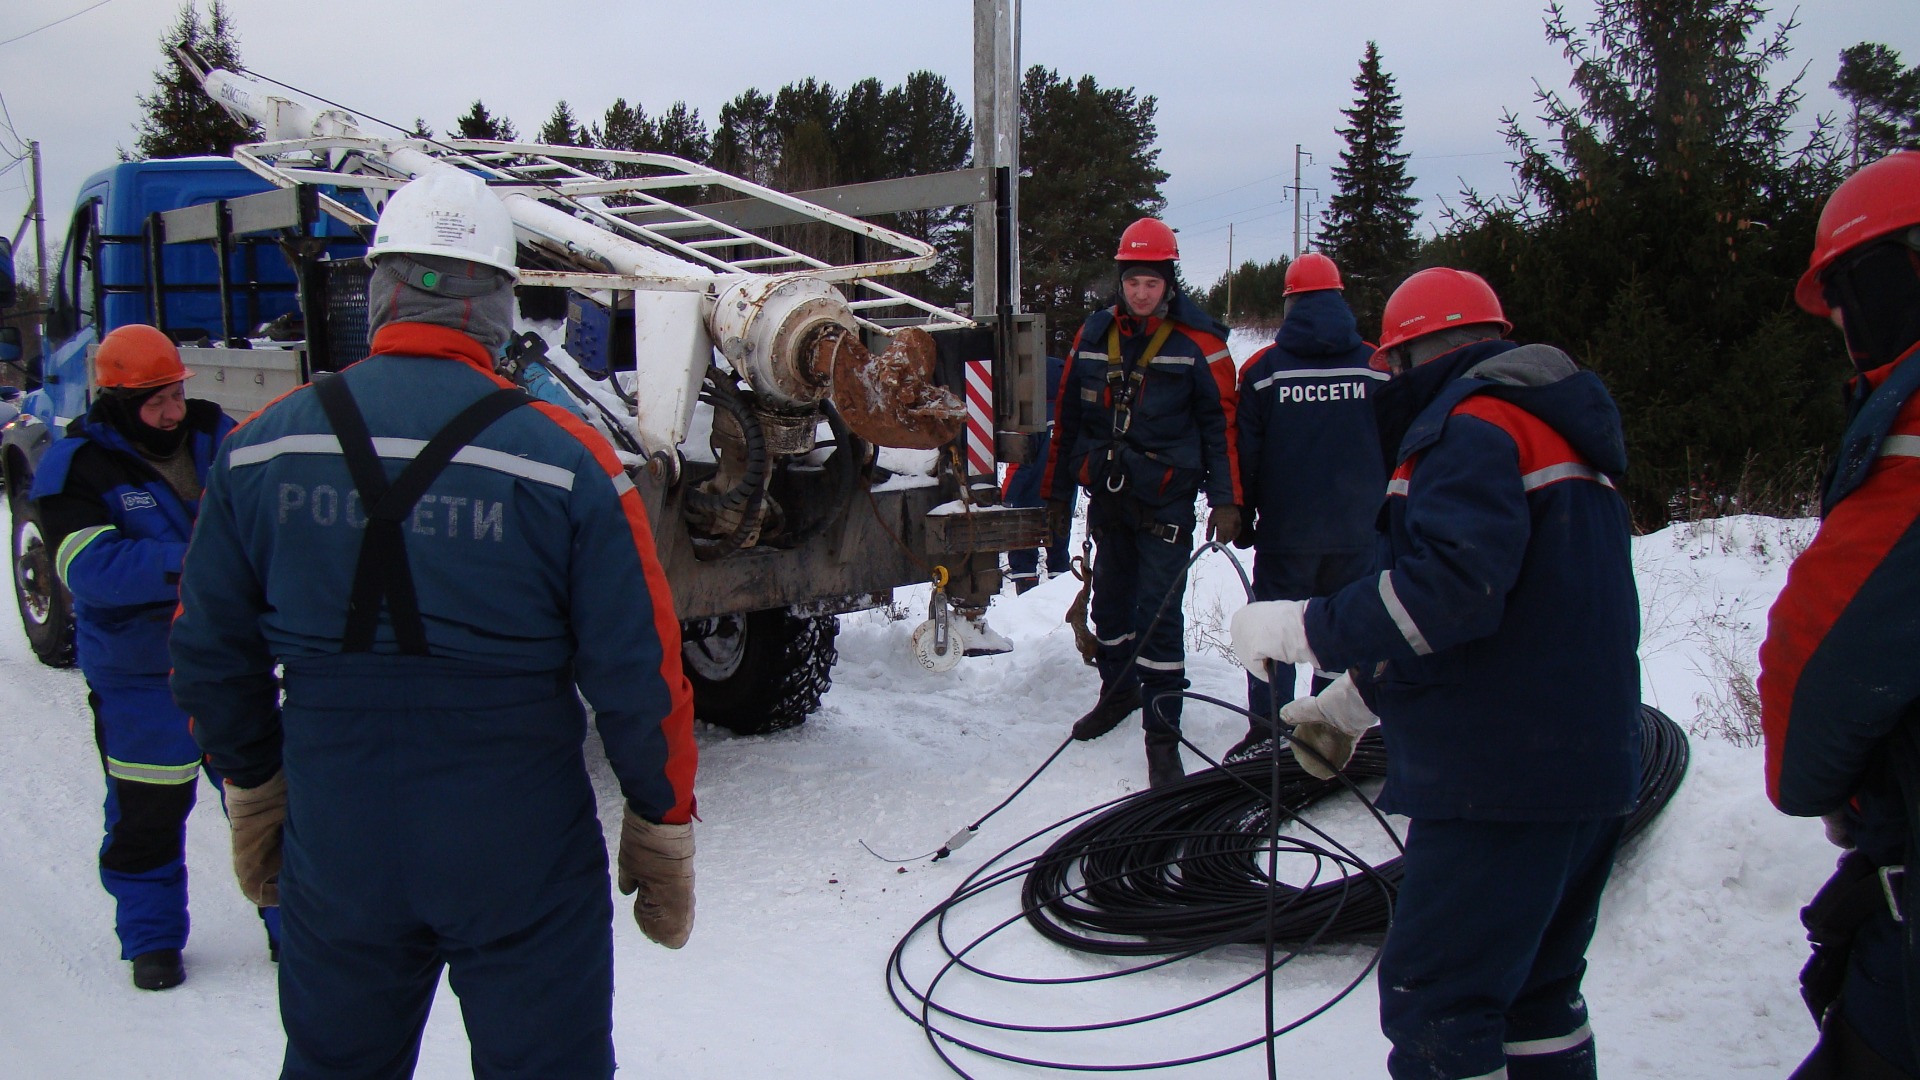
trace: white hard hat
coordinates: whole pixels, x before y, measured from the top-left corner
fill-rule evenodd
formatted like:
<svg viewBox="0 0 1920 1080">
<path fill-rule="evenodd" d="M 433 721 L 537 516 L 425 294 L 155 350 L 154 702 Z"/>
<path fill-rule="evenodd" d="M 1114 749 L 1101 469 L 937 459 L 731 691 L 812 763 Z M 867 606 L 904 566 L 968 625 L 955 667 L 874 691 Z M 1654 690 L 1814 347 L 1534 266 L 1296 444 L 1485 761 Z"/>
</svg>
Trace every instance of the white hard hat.
<svg viewBox="0 0 1920 1080">
<path fill-rule="evenodd" d="M 380 215 L 366 257 L 369 263 L 379 256 L 392 253 L 436 255 L 469 261 L 501 269 L 517 281 L 519 276 L 515 263 L 515 234 L 510 212 L 477 176 L 449 168 L 414 179 L 394 192 Z"/>
</svg>

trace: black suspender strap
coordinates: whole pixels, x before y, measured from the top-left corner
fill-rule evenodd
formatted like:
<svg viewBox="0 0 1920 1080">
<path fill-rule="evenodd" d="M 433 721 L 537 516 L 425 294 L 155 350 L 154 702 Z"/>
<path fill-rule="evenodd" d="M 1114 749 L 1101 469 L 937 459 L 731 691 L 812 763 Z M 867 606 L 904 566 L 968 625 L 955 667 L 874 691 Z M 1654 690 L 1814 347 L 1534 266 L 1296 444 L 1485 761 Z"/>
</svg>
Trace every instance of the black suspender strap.
<svg viewBox="0 0 1920 1080">
<path fill-rule="evenodd" d="M 500 417 L 533 399 L 519 389 L 501 388 L 481 397 L 449 421 L 389 485 L 368 427 L 343 379 L 335 374 L 315 382 L 315 392 L 333 428 L 368 519 L 348 604 L 343 652 L 371 652 L 382 605 L 387 607 L 402 654 L 430 656 L 401 526 L 432 483 L 457 453 Z"/>
</svg>

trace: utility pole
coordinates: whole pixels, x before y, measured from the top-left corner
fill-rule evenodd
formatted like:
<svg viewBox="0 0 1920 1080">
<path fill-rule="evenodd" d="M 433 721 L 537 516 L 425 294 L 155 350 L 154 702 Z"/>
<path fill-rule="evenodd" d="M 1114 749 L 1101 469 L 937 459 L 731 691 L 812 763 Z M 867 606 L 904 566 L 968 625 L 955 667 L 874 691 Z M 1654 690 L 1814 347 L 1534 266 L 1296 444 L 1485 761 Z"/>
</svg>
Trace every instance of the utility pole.
<svg viewBox="0 0 1920 1080">
<path fill-rule="evenodd" d="M 1017 215 L 1019 168 L 1019 91 L 1020 87 L 1018 0 L 974 0 L 974 43 L 973 96 L 974 135 L 973 160 L 975 167 L 1008 169 L 1007 211 Z M 1017 228 L 1011 232 L 1009 253 L 998 252 L 996 218 L 990 204 L 975 204 L 973 217 L 975 246 L 972 314 L 976 321 L 996 312 L 1003 285 L 1017 310 L 1020 294 Z M 999 266 L 1008 266 L 1008 282 L 998 281 Z"/>
<path fill-rule="evenodd" d="M 1226 275 L 1226 313 L 1229 321 L 1232 317 L 1232 284 L 1235 265 L 1233 258 L 1234 224 L 1230 221 L 1229 228 L 1228 251 L 1228 265 Z"/>
<path fill-rule="evenodd" d="M 1293 194 L 1294 208 L 1294 222 L 1292 252 L 1291 258 L 1297 259 L 1301 251 L 1302 191 L 1301 176 L 1302 158 L 1311 159 L 1312 155 L 1302 150 L 1301 144 L 1296 144 L 1294 158 L 1294 180 L 1290 189 Z"/>
<path fill-rule="evenodd" d="M 47 281 L 47 261 L 45 243 L 44 207 L 42 193 L 40 143 L 36 140 L 29 143 L 31 159 L 31 174 L 33 190 L 31 210 L 35 226 L 35 241 L 37 265 L 36 287 L 40 298 L 39 306 L 44 310 L 48 305 L 50 292 Z"/>
</svg>

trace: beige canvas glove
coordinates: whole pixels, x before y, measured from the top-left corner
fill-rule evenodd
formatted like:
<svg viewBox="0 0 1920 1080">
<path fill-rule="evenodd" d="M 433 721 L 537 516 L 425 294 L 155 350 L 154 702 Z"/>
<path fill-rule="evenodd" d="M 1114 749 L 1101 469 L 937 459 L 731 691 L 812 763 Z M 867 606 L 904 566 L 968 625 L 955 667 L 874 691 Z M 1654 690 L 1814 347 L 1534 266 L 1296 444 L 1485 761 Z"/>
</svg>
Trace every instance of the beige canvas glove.
<svg viewBox="0 0 1920 1080">
<path fill-rule="evenodd" d="M 694 920 L 694 841 L 692 824 L 655 824 L 639 816 L 629 806 L 624 814 L 617 861 L 618 888 L 623 895 L 636 894 L 634 913 L 639 926 L 649 939 L 670 949 L 679 949 L 688 941 Z"/>
<path fill-rule="evenodd" d="M 1329 780 L 1350 761 L 1359 737 L 1379 720 L 1367 707 L 1349 675 L 1343 675 L 1319 695 L 1295 700 L 1281 709 L 1280 719 L 1293 727 L 1289 742 L 1290 749 L 1301 768 L 1316 779 Z"/>
<path fill-rule="evenodd" d="M 278 879 L 282 863 L 282 837 L 285 818 L 287 787 L 283 770 L 255 788 L 241 788 L 228 781 L 224 785 L 224 800 L 230 827 L 234 872 L 243 894 L 258 907 L 278 906 Z"/>
</svg>

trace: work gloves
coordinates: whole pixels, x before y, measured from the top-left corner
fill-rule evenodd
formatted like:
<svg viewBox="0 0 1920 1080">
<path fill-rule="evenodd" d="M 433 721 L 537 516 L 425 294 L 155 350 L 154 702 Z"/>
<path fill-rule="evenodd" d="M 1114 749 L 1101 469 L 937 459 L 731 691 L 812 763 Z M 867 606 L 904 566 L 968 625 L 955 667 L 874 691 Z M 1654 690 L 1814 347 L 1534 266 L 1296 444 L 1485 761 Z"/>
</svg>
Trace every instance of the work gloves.
<svg viewBox="0 0 1920 1080">
<path fill-rule="evenodd" d="M 1208 516 L 1206 528 L 1206 537 L 1209 542 L 1217 540 L 1223 543 L 1230 543 L 1237 539 L 1241 532 L 1242 518 L 1240 508 L 1236 505 L 1213 506 Z"/>
<path fill-rule="evenodd" d="M 1283 665 L 1306 663 L 1320 666 L 1309 645 L 1304 622 L 1308 601 L 1280 600 L 1250 603 L 1235 613 L 1230 624 L 1231 645 L 1236 659 L 1256 677 L 1264 681 L 1269 678 L 1265 661 L 1271 660 Z"/>
<path fill-rule="evenodd" d="M 1243 550 L 1254 548 L 1256 543 L 1256 516 L 1253 510 L 1245 510 L 1242 516 L 1241 526 L 1237 534 L 1230 542 L 1236 548 Z"/>
<path fill-rule="evenodd" d="M 1844 807 L 1821 816 L 1826 839 L 1835 846 L 1843 849 L 1852 850 L 1855 846 L 1847 810 Z"/>
<path fill-rule="evenodd" d="M 258 907 L 279 906 L 278 879 L 282 864 L 282 837 L 286 811 L 287 788 L 284 771 L 278 771 L 267 781 L 253 788 L 241 788 L 229 781 L 224 782 L 224 801 L 230 827 L 234 872 L 243 894 Z"/>
<path fill-rule="evenodd" d="M 636 894 L 634 910 L 637 923 L 649 939 L 670 949 L 679 949 L 688 941 L 694 920 L 694 844 L 692 824 L 658 824 L 647 821 L 628 807 L 624 814 L 617 860 L 617 882 L 622 895 Z"/>
<path fill-rule="evenodd" d="M 1049 546 L 1066 540 L 1070 535 L 1073 515 L 1070 502 L 1061 501 L 1048 501 L 1045 510 L 1045 522 L 1048 535 Z"/>
<path fill-rule="evenodd" d="M 1342 675 L 1318 695 L 1292 701 L 1280 711 L 1280 720 L 1292 726 L 1289 747 L 1301 769 L 1316 778 L 1328 781 L 1349 762 L 1359 737 L 1379 720 L 1365 704 L 1350 675 Z"/>
</svg>

